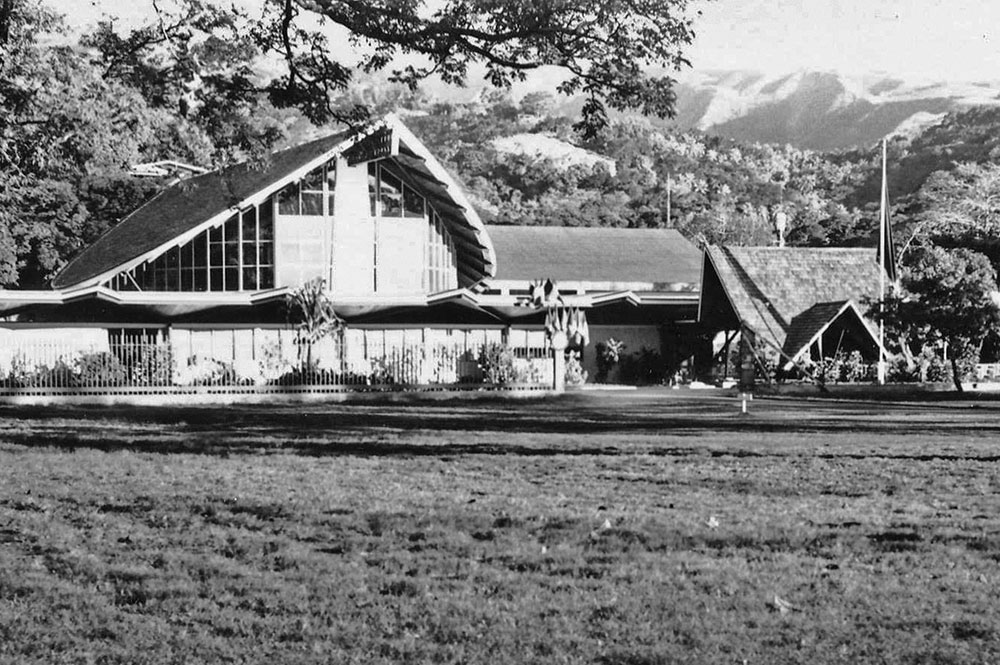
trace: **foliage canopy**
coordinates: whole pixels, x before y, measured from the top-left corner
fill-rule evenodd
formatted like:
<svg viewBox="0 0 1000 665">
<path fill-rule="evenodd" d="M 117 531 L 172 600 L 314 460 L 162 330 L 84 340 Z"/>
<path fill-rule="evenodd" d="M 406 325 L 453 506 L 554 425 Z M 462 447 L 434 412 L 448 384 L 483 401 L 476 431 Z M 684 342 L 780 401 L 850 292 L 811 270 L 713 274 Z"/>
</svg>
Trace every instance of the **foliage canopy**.
<svg viewBox="0 0 1000 665">
<path fill-rule="evenodd" d="M 972 364 L 978 362 L 984 339 L 1000 332 L 1000 307 L 998 302 L 996 272 L 985 255 L 966 248 L 947 249 L 933 245 L 924 245 L 910 252 L 901 272 L 901 288 L 886 300 L 886 324 L 902 339 L 902 353 L 912 356 L 912 351 L 946 343 L 956 389 L 962 391 L 961 380 Z"/>
<path fill-rule="evenodd" d="M 126 34 L 118 34 L 114 24 L 106 21 L 88 42 L 101 51 L 110 73 L 128 78 L 152 97 L 178 96 L 184 113 L 204 87 L 238 104 L 262 91 L 277 108 L 295 107 L 317 125 L 334 121 L 354 123 L 367 117 L 368 108 L 344 103 L 344 95 L 356 72 L 389 71 L 390 79 L 414 91 L 420 82 L 434 75 L 447 84 L 462 86 L 479 70 L 491 85 L 506 89 L 533 70 L 552 65 L 564 73 L 557 90 L 566 95 L 584 94 L 579 130 L 591 137 L 608 125 L 608 107 L 665 117 L 673 114 L 675 80 L 666 74 L 688 64 L 681 51 L 694 39 L 687 0 L 448 0 L 433 3 L 422 0 L 265 0 L 261 15 L 200 0 L 175 0 L 169 8 L 157 11 L 157 21 Z M 272 77 L 255 77 L 250 63 L 256 57 L 281 65 Z"/>
</svg>

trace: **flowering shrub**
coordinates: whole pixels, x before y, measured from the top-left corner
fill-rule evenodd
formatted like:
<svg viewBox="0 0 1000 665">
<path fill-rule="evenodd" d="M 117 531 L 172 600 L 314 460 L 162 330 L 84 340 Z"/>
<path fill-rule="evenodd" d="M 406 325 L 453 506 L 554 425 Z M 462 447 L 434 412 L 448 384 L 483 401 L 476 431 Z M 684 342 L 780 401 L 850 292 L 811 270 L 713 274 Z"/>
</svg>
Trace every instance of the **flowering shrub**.
<svg viewBox="0 0 1000 665">
<path fill-rule="evenodd" d="M 177 369 L 174 378 L 177 385 L 191 386 L 202 385 L 230 385 L 238 383 L 236 374 L 231 365 L 214 359 L 197 356 L 191 356 L 183 366 Z"/>
<path fill-rule="evenodd" d="M 582 385 L 587 381 L 588 374 L 583 368 L 580 359 L 580 355 L 577 351 L 572 351 L 567 354 L 565 366 L 565 381 L 567 385 Z"/>
<path fill-rule="evenodd" d="M 602 383 L 607 383 L 609 373 L 613 367 L 619 363 L 622 354 L 627 346 L 623 343 L 613 338 L 610 338 L 604 342 L 601 342 L 596 345 L 596 362 L 598 370 L 596 378 L 597 382 Z"/>
</svg>

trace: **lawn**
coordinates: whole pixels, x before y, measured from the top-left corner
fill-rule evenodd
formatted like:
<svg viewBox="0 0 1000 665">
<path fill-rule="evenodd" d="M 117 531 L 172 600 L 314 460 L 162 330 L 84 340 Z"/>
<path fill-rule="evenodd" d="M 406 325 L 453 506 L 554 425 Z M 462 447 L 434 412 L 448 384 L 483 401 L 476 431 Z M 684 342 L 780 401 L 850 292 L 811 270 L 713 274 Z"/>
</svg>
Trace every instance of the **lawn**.
<svg viewBox="0 0 1000 665">
<path fill-rule="evenodd" d="M 854 403 L 757 399 L 746 417 L 732 398 L 667 390 L 568 396 L 564 399 L 194 408 L 0 408 L 0 663 L 592 663 L 604 665 L 679 663 L 996 663 L 1000 654 L 1000 402 L 858 405 Z"/>
</svg>

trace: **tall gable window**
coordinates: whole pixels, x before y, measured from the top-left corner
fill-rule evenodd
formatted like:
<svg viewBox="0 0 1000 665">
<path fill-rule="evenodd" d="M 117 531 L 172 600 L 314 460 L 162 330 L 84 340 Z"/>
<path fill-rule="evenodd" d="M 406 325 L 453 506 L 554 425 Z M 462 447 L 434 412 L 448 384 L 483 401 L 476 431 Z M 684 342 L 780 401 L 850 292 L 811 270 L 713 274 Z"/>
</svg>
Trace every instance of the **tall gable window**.
<svg viewBox="0 0 1000 665">
<path fill-rule="evenodd" d="M 125 291 L 232 291 L 274 288 L 274 254 L 273 201 L 269 199 L 258 207 L 252 207 L 227 219 L 223 224 L 203 232 L 187 243 L 170 249 L 154 259 L 115 276 L 108 282 L 111 289 Z"/>
<path fill-rule="evenodd" d="M 428 294 L 456 288 L 458 282 L 455 246 L 444 220 L 426 199 L 392 170 L 381 163 L 370 162 L 368 166 L 368 189 L 371 214 L 376 221 L 373 231 L 373 292 L 399 292 L 421 288 Z"/>
<path fill-rule="evenodd" d="M 274 284 L 274 242 L 273 205 L 268 204 L 255 209 L 256 214 L 244 214 L 242 218 L 241 245 L 242 290 L 252 290 L 272 288 Z"/>
<path fill-rule="evenodd" d="M 278 212 L 282 215 L 295 216 L 320 216 L 332 214 L 336 177 L 336 169 L 335 160 L 308 173 L 299 181 L 286 186 L 279 194 Z"/>
<path fill-rule="evenodd" d="M 425 247 L 426 261 L 426 268 L 424 278 L 425 289 L 429 294 L 457 288 L 457 273 L 454 243 L 439 215 L 435 212 L 429 220 Z"/>
<path fill-rule="evenodd" d="M 415 189 L 402 182 L 400 178 L 388 169 L 373 162 L 368 165 L 368 186 L 371 216 L 375 217 L 392 218 L 404 217 L 421 218 L 427 214 L 425 208 L 425 200 Z"/>
<path fill-rule="evenodd" d="M 379 188 L 379 198 L 381 205 L 381 217 L 402 217 L 403 203 L 403 184 L 396 176 L 384 169 L 380 169 Z"/>
</svg>

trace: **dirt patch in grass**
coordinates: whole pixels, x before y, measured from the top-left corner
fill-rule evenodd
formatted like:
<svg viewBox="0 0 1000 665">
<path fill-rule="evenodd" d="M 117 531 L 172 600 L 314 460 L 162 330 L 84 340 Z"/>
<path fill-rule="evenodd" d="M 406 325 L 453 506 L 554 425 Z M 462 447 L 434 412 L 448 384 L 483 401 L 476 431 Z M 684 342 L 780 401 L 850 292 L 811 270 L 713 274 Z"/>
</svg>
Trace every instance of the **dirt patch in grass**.
<svg viewBox="0 0 1000 665">
<path fill-rule="evenodd" d="M 528 402 L 449 402 L 415 405 L 328 405 L 191 409 L 0 409 L 0 663 L 159 663 L 500 662 L 523 663 L 980 663 L 1000 660 L 1000 568 L 1000 448 L 996 442 L 1000 404 L 865 405 L 757 400 L 743 418 L 735 401 L 660 392 Z"/>
</svg>

